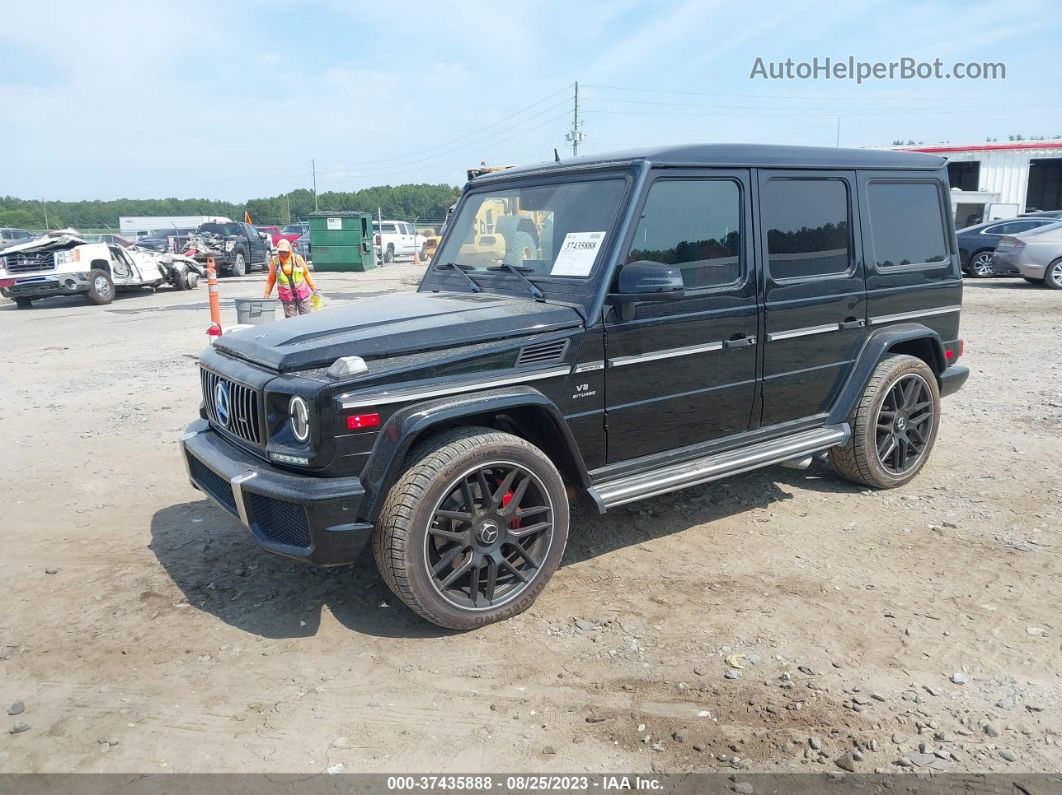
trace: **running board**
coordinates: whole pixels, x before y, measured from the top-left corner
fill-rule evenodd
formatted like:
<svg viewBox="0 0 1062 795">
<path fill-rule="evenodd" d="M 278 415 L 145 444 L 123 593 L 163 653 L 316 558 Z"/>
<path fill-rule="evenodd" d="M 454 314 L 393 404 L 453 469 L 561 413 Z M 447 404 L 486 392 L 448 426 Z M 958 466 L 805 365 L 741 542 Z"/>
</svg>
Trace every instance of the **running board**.
<svg viewBox="0 0 1062 795">
<path fill-rule="evenodd" d="M 817 453 L 846 442 L 851 434 L 847 422 L 837 425 L 810 430 L 746 447 L 682 462 L 596 484 L 588 490 L 602 514 L 609 508 L 654 496 Z"/>
</svg>

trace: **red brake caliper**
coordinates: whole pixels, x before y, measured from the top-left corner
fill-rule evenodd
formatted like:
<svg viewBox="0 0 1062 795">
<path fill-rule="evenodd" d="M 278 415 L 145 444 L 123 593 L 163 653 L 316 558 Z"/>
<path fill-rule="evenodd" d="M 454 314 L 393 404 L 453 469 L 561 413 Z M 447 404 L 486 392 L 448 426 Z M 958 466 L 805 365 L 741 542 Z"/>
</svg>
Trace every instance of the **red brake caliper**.
<svg viewBox="0 0 1062 795">
<path fill-rule="evenodd" d="M 510 503 L 514 493 L 510 491 L 503 496 L 502 507 L 507 507 Z M 508 527 L 511 529 L 518 529 L 521 524 L 521 518 L 515 518 L 509 522 Z"/>
</svg>

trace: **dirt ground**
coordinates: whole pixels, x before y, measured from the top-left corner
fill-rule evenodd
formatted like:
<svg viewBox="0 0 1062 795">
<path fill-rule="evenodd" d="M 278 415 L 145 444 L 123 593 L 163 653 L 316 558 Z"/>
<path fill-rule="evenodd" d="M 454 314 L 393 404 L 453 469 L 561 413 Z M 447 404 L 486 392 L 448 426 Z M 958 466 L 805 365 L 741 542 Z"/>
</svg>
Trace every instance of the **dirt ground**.
<svg viewBox="0 0 1062 795">
<path fill-rule="evenodd" d="M 178 457 L 176 436 L 197 414 L 199 383 L 194 362 L 205 341 L 207 291 L 127 294 L 108 307 L 92 307 L 75 298 L 46 301 L 25 312 L 0 302 L 0 433 L 5 494 L 0 617 L 0 708 L 7 723 L 0 735 L 0 772 L 416 771 L 420 772 L 806 770 L 1062 771 L 1062 355 L 1062 294 L 1010 279 L 968 283 L 962 324 L 972 376 L 964 390 L 945 401 L 943 426 L 929 465 L 912 484 L 892 492 L 870 492 L 839 480 L 821 463 L 804 472 L 775 468 L 637 503 L 602 517 L 578 507 L 565 562 L 533 609 L 516 619 L 463 635 L 440 630 L 418 619 L 387 591 L 368 556 L 352 568 L 320 570 L 264 554 L 243 528 L 189 487 Z M 423 269 L 403 262 L 369 274 L 319 275 L 322 290 L 336 303 L 413 287 Z M 221 283 L 229 320 L 232 296 L 260 294 L 261 274 Z"/>
</svg>

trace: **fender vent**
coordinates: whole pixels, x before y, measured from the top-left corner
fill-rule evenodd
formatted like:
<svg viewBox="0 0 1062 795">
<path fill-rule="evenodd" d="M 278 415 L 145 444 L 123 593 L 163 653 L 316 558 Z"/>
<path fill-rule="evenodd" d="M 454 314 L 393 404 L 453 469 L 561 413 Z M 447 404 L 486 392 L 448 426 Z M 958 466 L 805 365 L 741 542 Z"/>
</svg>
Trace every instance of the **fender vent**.
<svg viewBox="0 0 1062 795">
<path fill-rule="evenodd" d="M 567 340 L 540 343 L 521 348 L 516 364 L 517 367 L 532 365 L 553 363 L 562 361 L 566 352 L 569 343 Z"/>
</svg>

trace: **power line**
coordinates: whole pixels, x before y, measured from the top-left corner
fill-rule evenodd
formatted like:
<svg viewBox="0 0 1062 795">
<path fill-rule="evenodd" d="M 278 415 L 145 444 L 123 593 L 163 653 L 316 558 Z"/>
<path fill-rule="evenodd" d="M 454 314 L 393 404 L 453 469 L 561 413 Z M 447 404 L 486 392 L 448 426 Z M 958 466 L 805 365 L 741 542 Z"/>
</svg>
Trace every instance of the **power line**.
<svg viewBox="0 0 1062 795">
<path fill-rule="evenodd" d="M 360 167 L 356 164 L 349 164 L 332 167 L 332 171 L 356 170 L 360 172 L 374 172 L 387 173 L 398 167 L 403 167 L 432 162 L 442 155 L 464 150 L 471 146 L 475 148 L 490 144 L 495 136 L 503 132 L 516 129 L 533 120 L 551 111 L 568 104 L 568 100 L 566 99 L 561 102 L 555 104 L 514 124 L 499 129 L 482 137 L 448 149 L 444 149 L 430 156 L 414 159 L 404 163 L 396 163 L 386 166 L 374 166 Z"/>
<path fill-rule="evenodd" d="M 998 106 L 982 108 L 945 109 L 927 108 L 816 108 L 790 108 L 762 105 L 725 105 L 676 102 L 664 102 L 648 100 L 628 100 L 608 98 L 595 98 L 593 102 L 606 102 L 643 105 L 733 110 L 760 110 L 785 113 L 791 111 L 821 111 L 830 115 L 845 114 L 885 114 L 897 112 L 936 113 L 992 112 L 1003 109 Z M 1048 106 L 1038 105 L 1025 107 L 1008 105 L 1006 109 L 1040 109 Z"/>
<path fill-rule="evenodd" d="M 583 83 L 584 87 L 618 91 L 660 94 L 670 94 L 699 96 L 755 98 L 768 98 L 792 100 L 818 100 L 843 101 L 862 100 L 864 97 L 784 94 L 739 93 L 710 92 L 666 89 L 660 88 L 646 88 Z M 967 101 L 967 97 L 904 96 L 874 95 L 874 99 L 892 101 L 922 100 L 927 101 Z M 1036 98 L 1029 98 L 1031 102 Z"/>
<path fill-rule="evenodd" d="M 482 151 L 482 146 L 476 145 L 464 153 L 451 158 L 435 161 L 413 169 L 400 168 L 387 173 L 394 174 L 400 174 L 421 173 L 432 169 L 437 166 L 459 161 L 466 161 L 475 151 Z M 568 111 L 564 112 L 506 138 L 491 143 L 495 146 L 518 138 L 568 116 Z M 359 173 L 338 173 L 334 175 L 343 178 L 378 178 L 383 175 Z"/>
</svg>

